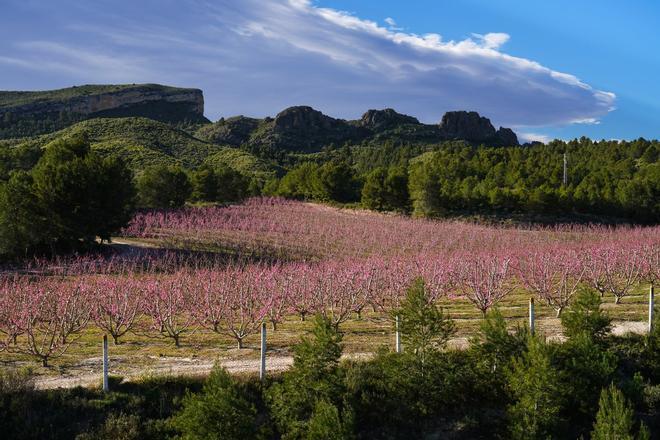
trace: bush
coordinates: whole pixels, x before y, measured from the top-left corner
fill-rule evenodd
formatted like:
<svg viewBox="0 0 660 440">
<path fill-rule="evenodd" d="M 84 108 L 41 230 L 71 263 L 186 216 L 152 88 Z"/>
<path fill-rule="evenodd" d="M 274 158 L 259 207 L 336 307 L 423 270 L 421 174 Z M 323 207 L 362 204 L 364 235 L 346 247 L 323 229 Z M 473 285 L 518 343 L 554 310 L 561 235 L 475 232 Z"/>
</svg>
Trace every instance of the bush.
<svg viewBox="0 0 660 440">
<path fill-rule="evenodd" d="M 649 434 L 644 426 L 641 427 L 637 436 L 633 435 L 634 427 L 634 412 L 632 407 L 620 390 L 611 384 L 608 388 L 602 390 L 599 403 L 599 408 L 593 430 L 591 436 L 592 440 L 625 440 L 644 439 L 649 438 Z"/>
<path fill-rule="evenodd" d="M 142 421 L 139 416 L 120 413 L 119 414 L 111 413 L 106 419 L 101 428 L 91 433 L 86 433 L 76 436 L 76 440 L 140 440 L 144 437 L 141 429 Z"/>
<path fill-rule="evenodd" d="M 528 327 L 517 326 L 513 332 L 509 332 L 504 317 L 497 308 L 488 312 L 485 318 L 481 321 L 478 334 L 470 340 L 471 344 L 471 348 L 475 359 L 479 362 L 485 362 L 491 371 L 498 371 L 503 366 L 507 365 L 514 358 L 522 355 L 525 352 L 530 334 Z"/>
<path fill-rule="evenodd" d="M 282 382 L 274 384 L 268 391 L 267 397 L 271 413 L 278 429 L 284 439 L 301 439 L 307 437 L 309 430 L 309 424 L 319 401 L 334 405 L 341 410 L 341 400 L 344 390 L 342 372 L 339 366 L 339 361 L 342 351 L 341 341 L 342 337 L 337 328 L 328 319 L 321 316 L 316 316 L 312 330 L 313 338 L 304 337 L 294 349 L 294 360 L 293 367 L 283 375 Z"/>
<path fill-rule="evenodd" d="M 405 349 L 415 354 L 423 363 L 430 353 L 445 346 L 448 340 L 456 331 L 453 321 L 444 315 L 442 309 L 437 307 L 428 297 L 423 279 L 417 278 L 409 288 L 405 298 L 400 307 L 394 314 L 398 315 L 400 332 Z"/>
<path fill-rule="evenodd" d="M 183 206 L 191 194 L 192 190 L 192 186 L 186 172 L 178 166 L 155 165 L 145 169 L 141 176 L 139 177 L 137 185 L 140 205 L 147 208 L 177 208 Z"/>
<path fill-rule="evenodd" d="M 514 360 L 508 372 L 508 381 L 510 392 L 515 402 L 508 408 L 511 439 L 522 439 L 558 438 L 565 422 L 559 417 L 563 403 L 562 398 L 565 394 L 560 373 L 552 364 L 552 346 L 545 343 L 537 337 L 530 337 L 526 352 Z"/>
<path fill-rule="evenodd" d="M 589 337 L 601 340 L 608 334 L 611 328 L 611 320 L 607 313 L 601 310 L 601 297 L 594 289 L 584 289 L 578 293 L 569 308 L 561 317 L 561 323 L 566 337 L 573 338 L 580 335 L 585 334 Z"/>
<path fill-rule="evenodd" d="M 172 425 L 181 432 L 184 439 L 223 439 L 230 440 L 234 439 L 259 438 L 262 429 L 257 422 L 257 412 L 255 406 L 246 399 L 244 390 L 239 387 L 235 381 L 223 368 L 215 367 L 203 387 L 202 391 L 197 394 L 188 393 L 183 400 L 183 409 L 172 419 Z"/>
<path fill-rule="evenodd" d="M 346 422 L 342 422 L 338 408 L 333 404 L 320 399 L 316 404 L 310 420 L 309 419 L 307 438 L 309 440 L 347 440 L 353 438 L 352 431 L 351 421 L 350 417 L 345 417 Z"/>
</svg>

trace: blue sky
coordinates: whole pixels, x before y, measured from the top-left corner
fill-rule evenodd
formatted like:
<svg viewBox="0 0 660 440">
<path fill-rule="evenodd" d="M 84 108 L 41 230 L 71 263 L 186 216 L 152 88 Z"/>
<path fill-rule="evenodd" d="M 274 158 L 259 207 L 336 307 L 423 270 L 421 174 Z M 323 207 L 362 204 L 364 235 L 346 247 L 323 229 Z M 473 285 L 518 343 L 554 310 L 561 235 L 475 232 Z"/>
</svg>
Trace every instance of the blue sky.
<svg viewBox="0 0 660 440">
<path fill-rule="evenodd" d="M 446 110 L 477 110 L 498 125 L 511 126 L 523 137 L 540 139 L 586 137 L 611 139 L 658 138 L 660 134 L 660 63 L 659 2 L 599 0 L 568 1 L 476 0 L 356 1 L 334 0 L 102 0 L 1 0 L 0 29 L 0 90 L 38 90 L 88 83 L 131 83 L 156 82 L 204 89 L 207 115 L 211 119 L 238 114 L 266 117 L 290 105 L 307 104 L 335 117 L 356 118 L 369 108 L 392 107 L 427 122 L 437 122 Z"/>
</svg>

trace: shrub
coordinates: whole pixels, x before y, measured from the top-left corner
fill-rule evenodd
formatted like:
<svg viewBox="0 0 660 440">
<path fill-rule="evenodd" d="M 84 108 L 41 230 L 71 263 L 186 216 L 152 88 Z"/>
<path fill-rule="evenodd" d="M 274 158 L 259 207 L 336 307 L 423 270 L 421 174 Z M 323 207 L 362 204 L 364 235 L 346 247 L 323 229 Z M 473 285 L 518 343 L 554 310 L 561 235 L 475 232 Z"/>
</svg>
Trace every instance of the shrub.
<svg viewBox="0 0 660 440">
<path fill-rule="evenodd" d="M 183 409 L 172 420 L 173 426 L 181 432 L 184 439 L 224 439 L 228 440 L 235 439 L 258 438 L 260 433 L 260 427 L 256 420 L 257 412 L 255 406 L 246 399 L 244 391 L 239 387 L 235 381 L 223 368 L 215 367 L 199 394 L 188 393 L 183 400 Z"/>
<path fill-rule="evenodd" d="M 513 332 L 509 332 L 504 317 L 497 308 L 488 312 L 484 320 L 481 321 L 478 334 L 470 340 L 472 351 L 474 356 L 477 361 L 486 363 L 491 371 L 495 371 L 499 370 L 501 366 L 506 365 L 515 357 L 521 356 L 526 349 L 528 339 L 530 335 L 528 328 L 521 326 L 517 326 Z"/>
<path fill-rule="evenodd" d="M 122 413 L 116 414 L 112 412 L 106 419 L 103 425 L 97 430 L 90 433 L 86 433 L 76 436 L 76 440 L 140 440 L 144 438 L 141 428 L 143 421 L 136 415 L 129 415 Z"/>
<path fill-rule="evenodd" d="M 592 440 L 626 440 L 643 439 L 648 438 L 649 434 L 644 426 L 642 426 L 636 438 L 633 433 L 634 429 L 634 412 L 632 407 L 623 394 L 616 386 L 611 385 L 607 388 L 602 390 L 599 403 L 599 408 L 593 430 L 591 436 Z"/>
<path fill-rule="evenodd" d="M 345 417 L 346 422 L 342 422 L 338 408 L 333 404 L 323 400 L 319 400 L 316 405 L 309 421 L 307 437 L 308 440 L 346 440 L 353 437 L 350 424 L 351 420 L 350 417 Z"/>
<path fill-rule="evenodd" d="M 508 384 L 514 402 L 508 409 L 511 438 L 520 439 L 557 438 L 557 433 L 561 431 L 563 421 L 559 416 L 562 406 L 563 389 L 560 373 L 552 364 L 552 347 L 536 337 L 530 337 L 526 352 L 514 360 L 508 372 Z"/>
<path fill-rule="evenodd" d="M 344 386 L 339 361 L 342 350 L 341 342 L 342 337 L 337 328 L 328 319 L 321 316 L 316 316 L 312 332 L 313 338 L 303 337 L 300 343 L 294 348 L 294 360 L 293 367 L 283 375 L 283 382 L 274 384 L 268 391 L 267 397 L 272 416 L 279 431 L 284 439 L 302 439 L 308 435 L 310 420 L 319 400 L 334 405 L 340 408 L 341 398 L 344 393 Z M 326 407 L 323 411 L 328 412 Z"/>
<path fill-rule="evenodd" d="M 601 298 L 599 294 L 592 289 L 584 289 L 578 293 L 569 308 L 561 317 L 561 322 L 565 335 L 570 338 L 576 337 L 581 334 L 585 334 L 593 338 L 600 340 L 608 334 L 611 328 L 611 320 L 607 313 L 601 310 Z"/>
<path fill-rule="evenodd" d="M 192 186 L 186 172 L 178 166 L 155 165 L 145 169 L 139 178 L 137 184 L 139 198 L 141 206 L 149 208 L 175 208 L 183 206 L 191 194 L 192 190 Z"/>
<path fill-rule="evenodd" d="M 423 278 L 417 278 L 407 291 L 406 297 L 395 314 L 399 316 L 401 337 L 405 348 L 417 356 L 423 363 L 430 353 L 445 346 L 448 340 L 456 331 L 453 321 L 444 315 L 443 311 L 429 300 Z"/>
</svg>

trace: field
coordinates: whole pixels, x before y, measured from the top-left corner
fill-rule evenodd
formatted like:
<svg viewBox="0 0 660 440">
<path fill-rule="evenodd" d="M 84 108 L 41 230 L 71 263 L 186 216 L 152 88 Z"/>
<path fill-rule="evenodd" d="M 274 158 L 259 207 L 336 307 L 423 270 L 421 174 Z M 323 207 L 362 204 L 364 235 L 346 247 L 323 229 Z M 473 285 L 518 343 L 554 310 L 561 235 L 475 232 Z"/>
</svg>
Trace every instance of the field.
<svg viewBox="0 0 660 440">
<path fill-rule="evenodd" d="M 263 198 L 228 207 L 188 208 L 177 212 L 141 212 L 101 255 L 33 262 L 30 266 L 5 272 L 1 280 L 0 329 L 5 334 L 0 360 L 6 368 L 31 367 L 38 376 L 37 385 L 47 387 L 99 383 L 102 334 L 116 335 L 120 344 L 110 346 L 111 374 L 132 378 L 164 374 L 197 374 L 207 372 L 217 359 L 232 371 L 256 371 L 258 367 L 259 326 L 268 322 L 268 366 L 271 371 L 285 369 L 291 362 L 291 348 L 309 328 L 308 316 L 324 313 L 344 332 L 346 356 L 368 356 L 382 346 L 394 347 L 393 313 L 411 282 L 422 276 L 432 300 L 443 306 L 459 328 L 450 345 L 465 347 L 485 312 L 497 306 L 512 327 L 526 324 L 529 297 L 536 297 L 537 332 L 553 338 L 562 337 L 557 316 L 580 288 L 597 288 L 604 294 L 604 306 L 616 322 L 615 332 L 645 332 L 649 284 L 657 279 L 660 228 L 564 226 L 550 228 L 486 226 L 452 221 L 432 221 L 303 203 Z"/>
</svg>

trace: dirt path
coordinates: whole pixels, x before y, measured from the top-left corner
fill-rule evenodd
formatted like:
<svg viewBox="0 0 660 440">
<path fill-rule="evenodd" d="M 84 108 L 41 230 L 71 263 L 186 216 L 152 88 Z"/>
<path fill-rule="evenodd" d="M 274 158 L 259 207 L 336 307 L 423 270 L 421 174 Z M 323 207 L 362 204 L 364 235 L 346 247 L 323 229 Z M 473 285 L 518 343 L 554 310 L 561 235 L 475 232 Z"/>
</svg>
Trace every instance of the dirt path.
<svg viewBox="0 0 660 440">
<path fill-rule="evenodd" d="M 148 366 L 139 368 L 130 365 L 135 356 L 110 356 L 110 375 L 121 376 L 125 380 L 132 381 L 151 376 L 178 376 L 183 375 L 192 376 L 209 374 L 216 360 L 204 358 L 147 356 Z M 40 376 L 35 378 L 35 388 L 40 389 L 69 388 L 80 386 L 88 387 L 100 386 L 102 366 L 102 357 L 94 357 L 83 360 L 74 367 L 57 376 Z M 255 373 L 259 371 L 260 363 L 259 359 L 225 359 L 219 360 L 219 364 L 234 374 Z M 267 359 L 267 372 L 272 373 L 280 372 L 289 368 L 293 362 L 293 356 L 278 353 L 269 353 Z M 623 335 L 627 333 L 634 333 L 643 334 L 647 332 L 646 321 L 619 321 L 614 323 L 612 333 L 616 335 Z M 449 340 L 449 348 L 464 349 L 469 345 L 467 338 L 462 337 Z M 353 353 L 343 355 L 342 359 L 367 359 L 373 355 L 369 353 Z M 550 334 L 549 339 L 560 340 L 564 338 L 559 334 Z"/>
<path fill-rule="evenodd" d="M 142 369 L 127 369 L 122 366 L 126 363 L 126 359 L 110 357 L 111 367 L 108 373 L 112 376 L 122 376 L 125 380 L 132 381 L 151 376 L 191 376 L 208 374 L 216 363 L 210 359 L 198 359 L 175 357 L 164 357 L 154 358 L 154 364 Z M 43 376 L 35 379 L 35 388 L 40 389 L 69 388 L 80 386 L 88 387 L 100 386 L 102 366 L 102 358 L 87 358 L 74 370 L 58 376 Z M 235 374 L 242 373 L 255 373 L 259 371 L 259 359 L 245 359 L 243 360 L 225 360 L 218 362 L 231 373 Z M 279 372 L 287 369 L 293 364 L 293 358 L 289 356 L 268 356 L 267 361 L 267 372 Z"/>
</svg>

